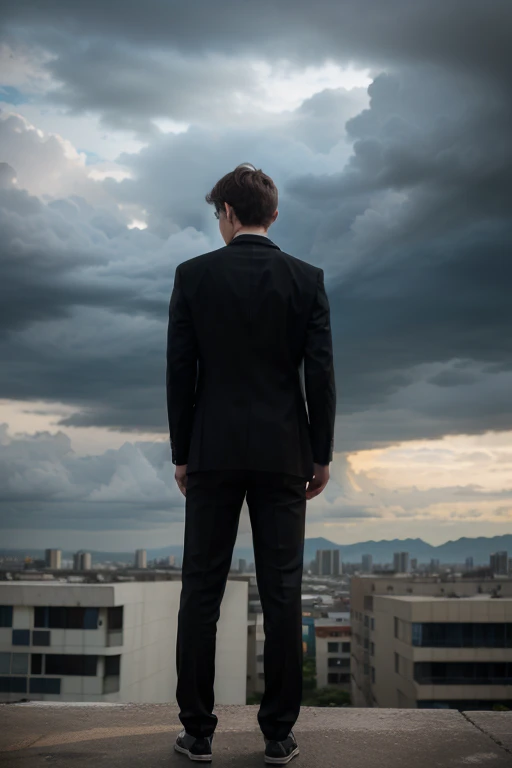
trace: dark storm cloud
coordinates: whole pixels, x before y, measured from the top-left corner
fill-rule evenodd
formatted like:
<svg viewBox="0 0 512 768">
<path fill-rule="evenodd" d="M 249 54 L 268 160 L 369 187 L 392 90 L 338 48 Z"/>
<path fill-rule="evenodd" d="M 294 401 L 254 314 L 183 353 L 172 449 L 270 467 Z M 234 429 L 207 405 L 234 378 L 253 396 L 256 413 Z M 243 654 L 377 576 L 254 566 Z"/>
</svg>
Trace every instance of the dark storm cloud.
<svg viewBox="0 0 512 768">
<path fill-rule="evenodd" d="M 43 398 L 77 405 L 77 413 L 62 419 L 61 425 L 99 425 L 127 429 L 166 429 L 163 392 L 165 325 L 174 264 L 221 245 L 211 208 L 202 202 L 206 191 L 229 168 L 245 158 L 270 171 L 280 190 L 280 215 L 270 234 L 283 250 L 324 267 L 331 307 L 338 392 L 338 449 L 349 450 L 398 440 L 512 428 L 512 409 L 507 372 L 512 365 L 509 250 L 512 234 L 506 202 L 510 197 L 510 119 L 508 107 L 486 91 L 476 91 L 469 79 L 428 67 L 401 74 L 378 76 L 370 88 L 370 108 L 347 122 L 347 130 L 355 145 L 351 156 L 344 142 L 345 129 L 340 118 L 337 145 L 332 116 L 347 110 L 344 91 L 330 91 L 308 100 L 300 109 L 273 121 L 272 142 L 262 130 L 192 128 L 182 135 L 159 137 L 138 154 L 120 158 L 134 178 L 102 185 L 114 201 L 147 211 L 148 230 L 127 232 L 122 221 L 76 198 L 45 205 L 21 190 L 4 189 L 1 210 L 4 237 L 3 328 L 11 333 L 3 339 L 2 393 L 4 397 Z M 326 141 L 315 152 L 314 137 L 319 135 Z"/>
<path fill-rule="evenodd" d="M 217 118 L 223 102 L 226 109 L 231 94 L 242 87 L 250 92 L 255 86 L 245 61 L 257 58 L 271 62 L 286 58 L 296 67 L 322 63 L 327 59 L 378 69 L 400 68 L 435 62 L 446 69 L 467 72 L 490 87 L 508 88 L 512 68 L 511 51 L 512 7 L 508 0 L 496 0 L 489 6 L 478 0 L 466 0 L 464 4 L 442 0 L 398 0 L 337 3 L 325 0 L 312 4 L 302 0 L 264 0 L 256 5 L 194 2 L 180 6 L 160 0 L 144 3 L 105 2 L 71 3 L 62 0 L 41 4 L 34 0 L 7 0 L 3 4 L 3 35 L 12 43 L 18 40 L 41 46 L 54 56 L 46 66 L 61 86 L 48 96 L 76 111 L 97 110 L 107 124 L 142 132 L 152 130 L 148 118 L 163 115 L 177 119 L 198 118 L 198 104 L 203 103 L 203 117 Z M 224 59 L 216 64 L 207 57 L 216 53 Z"/>
<path fill-rule="evenodd" d="M 117 450 L 110 449 L 97 456 L 77 457 L 72 449 L 70 438 L 61 431 L 54 434 L 40 432 L 33 435 L 10 436 L 5 424 L 0 424 L 0 524 L 3 529 L 67 529 L 84 531 L 124 529 L 144 531 L 183 519 L 183 496 L 174 482 L 167 443 L 125 443 Z"/>
<path fill-rule="evenodd" d="M 78 412 L 61 420 L 61 425 L 99 425 L 119 428 L 166 430 L 163 388 L 165 326 L 174 265 L 222 244 L 204 194 L 224 172 L 245 159 L 268 171 L 280 188 L 280 215 L 270 234 L 283 250 L 323 266 L 331 305 L 339 399 L 339 446 L 346 450 L 403 439 L 512 427 L 512 408 L 505 395 L 512 360 L 509 301 L 511 224 L 508 207 L 512 194 L 511 106 L 500 91 L 509 71 L 507 37 L 512 6 L 499 2 L 490 9 L 474 2 L 465 4 L 463 21 L 458 3 L 292 4 L 248 10 L 220 4 L 182 11 L 168 4 L 116 5 L 48 3 L 43 7 L 23 0 L 4 6 L 5 29 L 11 40 L 28 38 L 54 53 L 47 66 L 61 84 L 49 95 L 77 112 L 95 110 L 114 125 L 144 132 L 153 116 L 192 117 L 201 124 L 178 136 L 156 136 L 142 153 L 120 157 L 134 178 L 102 184 L 110 200 L 145 211 L 149 230 L 128 232 L 120 214 L 99 209 L 77 196 L 47 204 L 13 187 L 9 170 L 0 202 L 3 243 L 2 320 L 2 397 L 41 398 L 75 404 Z M 246 66 L 252 57 L 319 63 L 329 55 L 335 60 L 391 69 L 373 80 L 368 109 L 362 109 L 360 93 L 331 89 L 315 95 L 295 111 L 255 121 L 250 130 L 224 126 L 217 111 L 237 89 L 258 90 Z"/>
</svg>

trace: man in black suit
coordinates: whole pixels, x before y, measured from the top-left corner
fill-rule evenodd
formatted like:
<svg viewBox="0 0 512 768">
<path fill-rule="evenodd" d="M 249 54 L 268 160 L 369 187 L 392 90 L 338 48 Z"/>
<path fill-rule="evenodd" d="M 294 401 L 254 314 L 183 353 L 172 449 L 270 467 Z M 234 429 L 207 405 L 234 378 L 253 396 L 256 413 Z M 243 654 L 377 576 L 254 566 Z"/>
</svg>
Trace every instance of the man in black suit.
<svg viewBox="0 0 512 768">
<path fill-rule="evenodd" d="M 292 729 L 299 715 L 302 691 L 302 620 L 301 599 L 306 503 L 326 488 L 332 457 L 336 399 L 329 305 L 324 286 L 324 270 L 283 252 L 266 234 L 277 217 L 278 192 L 271 178 L 248 163 L 225 175 L 205 198 L 214 207 L 225 246 L 181 263 L 176 269 L 169 309 L 166 386 L 172 461 L 176 466 L 175 478 L 186 499 L 185 534 L 177 644 L 177 697 L 183 729 L 174 747 L 196 761 L 211 761 L 213 735 L 218 719 L 213 713 L 216 625 L 231 563 L 242 503 L 247 498 L 253 536 L 256 575 L 264 617 L 264 659 L 265 691 L 257 717 L 265 740 L 265 762 L 282 765 L 299 753 Z M 300 368 L 304 365 L 304 388 Z"/>
</svg>

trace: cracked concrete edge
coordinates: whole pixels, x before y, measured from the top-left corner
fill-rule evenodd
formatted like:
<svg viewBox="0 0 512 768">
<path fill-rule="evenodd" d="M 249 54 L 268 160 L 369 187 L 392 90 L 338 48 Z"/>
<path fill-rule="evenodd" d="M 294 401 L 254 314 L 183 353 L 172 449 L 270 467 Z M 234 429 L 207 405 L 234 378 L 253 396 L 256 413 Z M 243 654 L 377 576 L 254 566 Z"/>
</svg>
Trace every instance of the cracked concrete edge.
<svg viewBox="0 0 512 768">
<path fill-rule="evenodd" d="M 506 752 L 512 755 L 512 712 L 465 711 L 460 714 L 474 727 L 476 728 L 489 738 L 498 746 Z"/>
</svg>

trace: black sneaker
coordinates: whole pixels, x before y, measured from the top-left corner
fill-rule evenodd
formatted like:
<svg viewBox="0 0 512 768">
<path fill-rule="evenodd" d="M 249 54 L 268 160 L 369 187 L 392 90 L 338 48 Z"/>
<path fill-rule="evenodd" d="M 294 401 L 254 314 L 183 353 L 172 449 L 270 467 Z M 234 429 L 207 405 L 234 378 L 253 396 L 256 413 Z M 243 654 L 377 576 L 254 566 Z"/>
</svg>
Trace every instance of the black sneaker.
<svg viewBox="0 0 512 768">
<path fill-rule="evenodd" d="M 213 735 L 209 737 L 196 738 L 182 730 L 177 737 L 175 744 L 175 750 L 188 756 L 190 760 L 201 762 L 212 762 L 212 745 Z"/>
<path fill-rule="evenodd" d="M 265 763 L 279 765 L 286 764 L 299 754 L 299 748 L 293 733 L 291 731 L 289 735 L 285 740 L 281 741 L 269 740 L 265 738 L 265 742 L 266 746 L 265 751 Z"/>
</svg>

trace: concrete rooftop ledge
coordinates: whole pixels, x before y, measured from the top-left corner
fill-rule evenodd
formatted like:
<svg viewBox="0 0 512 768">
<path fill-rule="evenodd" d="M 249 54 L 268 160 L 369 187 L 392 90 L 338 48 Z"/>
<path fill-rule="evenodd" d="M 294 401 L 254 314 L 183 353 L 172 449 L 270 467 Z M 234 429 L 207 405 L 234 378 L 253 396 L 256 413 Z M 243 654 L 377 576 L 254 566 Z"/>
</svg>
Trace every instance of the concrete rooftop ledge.
<svg viewBox="0 0 512 768">
<path fill-rule="evenodd" d="M 301 752 L 289 765 L 300 768 L 453 768 L 484 766 L 488 768 L 512 768 L 512 712 L 476 712 L 460 713 L 454 710 L 315 708 L 304 707 L 295 730 Z M 0 765 L 4 768 L 38 768 L 43 765 L 61 768 L 94 768 L 102 765 L 111 768 L 168 768 L 193 765 L 187 758 L 173 751 L 174 738 L 181 727 L 176 706 L 165 704 L 84 704 L 39 702 L 0 705 Z M 219 725 L 214 740 L 213 766 L 239 768 L 263 765 L 263 740 L 257 725 L 257 706 L 218 706 Z"/>
</svg>

